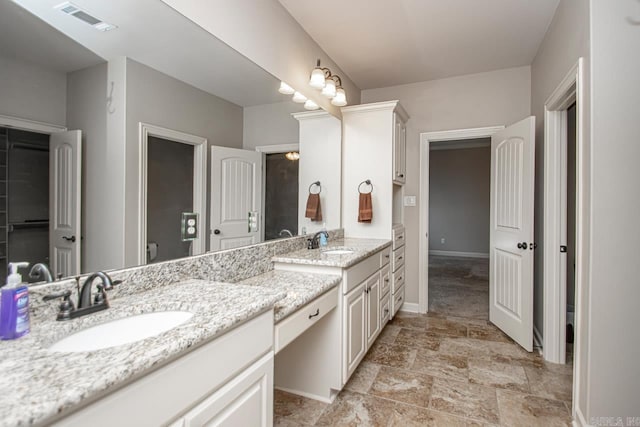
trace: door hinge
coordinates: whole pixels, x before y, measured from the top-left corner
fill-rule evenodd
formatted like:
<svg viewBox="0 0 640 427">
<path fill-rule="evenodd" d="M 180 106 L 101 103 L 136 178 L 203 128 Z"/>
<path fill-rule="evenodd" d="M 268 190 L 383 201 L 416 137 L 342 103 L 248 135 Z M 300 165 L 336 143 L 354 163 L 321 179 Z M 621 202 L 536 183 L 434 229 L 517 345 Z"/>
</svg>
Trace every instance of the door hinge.
<svg viewBox="0 0 640 427">
<path fill-rule="evenodd" d="M 560 252 L 562 253 L 566 253 L 567 251 L 567 246 L 565 245 L 561 245 L 560 248 Z"/>
</svg>

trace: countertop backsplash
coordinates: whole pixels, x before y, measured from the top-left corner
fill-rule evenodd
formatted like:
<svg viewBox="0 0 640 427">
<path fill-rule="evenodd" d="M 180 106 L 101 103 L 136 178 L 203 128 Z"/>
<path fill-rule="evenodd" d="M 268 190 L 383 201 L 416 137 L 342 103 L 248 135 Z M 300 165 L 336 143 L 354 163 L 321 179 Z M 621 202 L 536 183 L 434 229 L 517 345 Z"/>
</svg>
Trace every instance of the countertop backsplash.
<svg viewBox="0 0 640 427">
<path fill-rule="evenodd" d="M 312 235 L 305 235 L 284 239 L 273 240 L 244 247 L 214 252 L 168 261 L 117 270 L 107 271 L 112 280 L 119 280 L 123 282 L 107 294 L 112 299 L 135 294 L 190 279 L 197 279 L 220 282 L 236 283 L 245 279 L 265 273 L 273 269 L 272 257 L 306 248 L 308 239 Z M 32 317 L 47 316 L 54 318 L 58 310 L 59 301 L 43 301 L 42 296 L 71 289 L 73 302 L 77 299 L 76 290 L 76 281 L 73 277 L 55 282 L 31 285 L 29 289 L 30 297 L 30 312 Z M 344 238 L 344 229 L 329 230 L 329 241 Z M 83 274 L 80 278 L 81 285 L 89 274 Z"/>
</svg>

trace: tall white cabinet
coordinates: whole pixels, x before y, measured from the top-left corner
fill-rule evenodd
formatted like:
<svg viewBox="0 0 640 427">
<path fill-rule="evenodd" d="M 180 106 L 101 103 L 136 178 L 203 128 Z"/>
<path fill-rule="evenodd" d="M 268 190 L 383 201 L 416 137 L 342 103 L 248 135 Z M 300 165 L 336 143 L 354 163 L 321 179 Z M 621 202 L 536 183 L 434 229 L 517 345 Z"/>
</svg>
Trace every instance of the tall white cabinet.
<svg viewBox="0 0 640 427">
<path fill-rule="evenodd" d="M 406 126 L 409 116 L 397 100 L 351 106 L 342 108 L 343 120 L 342 205 L 342 222 L 346 237 L 392 239 L 393 243 L 392 261 L 389 274 L 391 283 L 388 292 L 381 288 L 380 295 L 381 307 L 388 307 L 390 319 L 396 313 L 404 301 L 404 211 L 403 202 L 406 177 Z M 362 181 L 370 180 L 373 187 L 372 197 L 373 217 L 371 223 L 358 223 L 359 193 L 358 189 Z M 364 185 L 360 188 L 365 192 L 372 187 Z"/>
</svg>

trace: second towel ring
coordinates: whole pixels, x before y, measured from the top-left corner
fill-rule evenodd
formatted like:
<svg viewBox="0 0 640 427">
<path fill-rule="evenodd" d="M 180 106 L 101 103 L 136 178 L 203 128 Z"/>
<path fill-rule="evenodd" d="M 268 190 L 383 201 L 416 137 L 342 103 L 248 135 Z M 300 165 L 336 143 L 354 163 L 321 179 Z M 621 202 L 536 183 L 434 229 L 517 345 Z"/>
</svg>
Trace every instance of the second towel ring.
<svg viewBox="0 0 640 427">
<path fill-rule="evenodd" d="M 320 194 L 321 190 L 321 185 L 320 181 L 316 181 L 316 182 L 311 183 L 308 190 L 310 194 Z M 318 187 L 318 191 L 317 193 L 313 193 L 312 190 L 313 186 L 317 186 Z"/>
<path fill-rule="evenodd" d="M 358 192 L 361 194 L 369 194 L 373 192 L 374 187 L 371 181 L 367 179 L 359 184 L 358 188 Z M 367 193 L 363 193 L 361 190 L 361 186 L 366 184 L 370 186 L 371 187 L 369 192 Z"/>
</svg>

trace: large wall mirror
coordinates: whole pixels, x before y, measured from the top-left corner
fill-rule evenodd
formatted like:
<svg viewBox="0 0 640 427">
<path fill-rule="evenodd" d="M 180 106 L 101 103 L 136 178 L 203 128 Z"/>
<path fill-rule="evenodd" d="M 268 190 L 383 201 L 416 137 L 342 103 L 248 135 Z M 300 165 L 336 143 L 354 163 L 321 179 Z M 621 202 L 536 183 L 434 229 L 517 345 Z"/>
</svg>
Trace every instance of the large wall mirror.
<svg viewBox="0 0 640 427">
<path fill-rule="evenodd" d="M 308 112 L 288 95 L 277 93 L 280 81 L 159 0 L 79 0 L 60 6 L 60 0 L 20 0 L 0 2 L 0 275 L 6 275 L 7 261 L 45 262 L 56 275 L 66 276 L 157 262 L 316 231 L 320 227 L 340 228 L 340 121 L 322 110 Z M 321 208 L 327 212 L 323 221 L 312 221 L 304 216 L 304 205 L 310 183 L 320 180 L 323 173 Z"/>
</svg>

